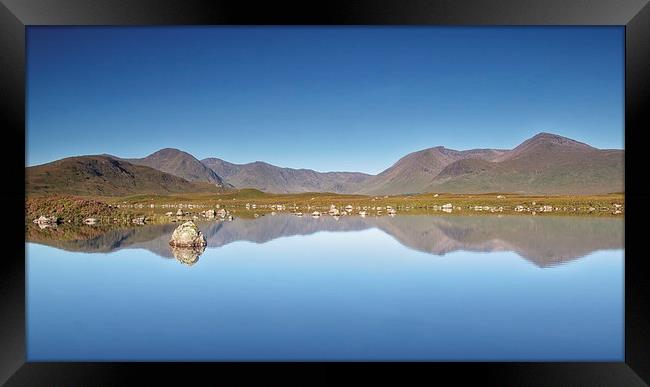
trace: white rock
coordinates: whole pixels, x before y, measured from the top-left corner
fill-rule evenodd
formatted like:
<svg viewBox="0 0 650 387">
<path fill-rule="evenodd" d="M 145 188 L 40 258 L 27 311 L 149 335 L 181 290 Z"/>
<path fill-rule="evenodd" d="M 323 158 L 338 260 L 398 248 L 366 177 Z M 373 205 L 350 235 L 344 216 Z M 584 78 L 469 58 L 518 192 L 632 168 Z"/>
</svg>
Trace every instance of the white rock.
<svg viewBox="0 0 650 387">
<path fill-rule="evenodd" d="M 204 246 L 208 244 L 205 238 L 194 222 L 189 221 L 182 224 L 175 229 L 169 242 L 170 245 L 178 247 Z"/>
</svg>

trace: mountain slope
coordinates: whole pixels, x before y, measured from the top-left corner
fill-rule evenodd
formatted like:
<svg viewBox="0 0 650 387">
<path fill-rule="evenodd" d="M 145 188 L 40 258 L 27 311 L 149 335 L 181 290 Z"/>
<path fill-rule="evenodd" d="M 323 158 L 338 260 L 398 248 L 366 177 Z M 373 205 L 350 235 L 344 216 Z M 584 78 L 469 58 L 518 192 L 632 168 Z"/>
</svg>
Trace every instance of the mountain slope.
<svg viewBox="0 0 650 387">
<path fill-rule="evenodd" d="M 102 155 L 95 156 L 82 156 L 66 158 L 49 163 L 26 168 L 26 194 L 49 194 L 53 193 L 62 194 L 112 196 L 138 194 L 163 194 L 187 192 L 201 192 L 218 191 L 214 184 L 200 183 L 192 183 L 182 178 L 145 166 L 135 165 L 125 161 Z"/>
<path fill-rule="evenodd" d="M 377 195 L 434 192 L 468 193 L 507 192 L 550 194 L 592 194 L 624 191 L 624 150 L 601 150 L 571 139 L 550 133 L 540 133 L 511 150 L 487 149 L 459 151 L 438 147 L 426 149 L 406 155 L 385 171 L 361 184 L 356 193 Z"/>
<path fill-rule="evenodd" d="M 223 178 L 227 183 L 239 188 L 255 188 L 266 192 L 278 193 L 320 192 L 349 193 L 354 192 L 360 184 L 371 176 L 363 173 L 347 172 L 330 172 L 322 173 L 307 169 L 282 168 L 263 162 L 256 162 L 245 164 L 233 164 L 217 158 L 208 158 L 200 161 Z"/>
<path fill-rule="evenodd" d="M 445 167 L 424 190 L 433 191 L 462 193 L 503 192 L 561 194 L 590 194 L 620 192 L 624 191 L 624 150 L 601 150 L 567 138 L 546 133 L 541 133 L 526 141 L 511 151 L 493 161 L 459 160 Z"/>
<path fill-rule="evenodd" d="M 424 192 L 438 174 L 448 165 L 459 160 L 470 158 L 486 160 L 493 160 L 508 153 L 506 150 L 492 149 L 478 149 L 462 151 L 453 150 L 439 146 L 408 154 L 380 174 L 369 179 L 359 187 L 357 193 L 368 194 L 386 194 L 417 193 Z"/>
<path fill-rule="evenodd" d="M 164 148 L 143 158 L 133 159 L 123 159 L 133 164 L 147 166 L 185 179 L 191 182 L 206 182 L 215 184 L 219 186 L 223 186 L 223 182 L 221 177 L 190 154 L 173 148 Z"/>
</svg>

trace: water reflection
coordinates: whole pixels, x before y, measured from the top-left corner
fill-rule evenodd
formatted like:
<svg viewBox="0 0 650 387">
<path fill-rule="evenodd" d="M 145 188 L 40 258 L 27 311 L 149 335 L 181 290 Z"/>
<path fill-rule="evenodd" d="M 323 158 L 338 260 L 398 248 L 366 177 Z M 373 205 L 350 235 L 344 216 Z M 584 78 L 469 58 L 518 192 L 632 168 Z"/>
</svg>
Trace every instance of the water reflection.
<svg viewBox="0 0 650 387">
<path fill-rule="evenodd" d="M 540 267 L 548 267 L 577 259 L 597 250 L 610 249 L 622 249 L 624 245 L 624 220 L 613 218 L 565 217 L 489 216 L 440 216 L 342 217 L 338 219 L 327 216 L 316 218 L 282 214 L 275 216 L 265 216 L 254 219 L 236 219 L 231 222 L 216 222 L 199 223 L 199 227 L 207 239 L 208 248 L 218 248 L 237 241 L 264 243 L 279 238 L 297 235 L 307 235 L 322 231 L 335 232 L 358 231 L 373 228 L 381 230 L 408 248 L 434 255 L 441 255 L 460 250 L 481 252 L 512 251 Z M 85 226 L 77 228 L 64 227 L 41 229 L 28 225 L 26 240 L 70 251 L 91 252 L 109 252 L 121 249 L 146 249 L 164 258 L 175 258 L 184 264 L 194 265 L 205 249 L 172 249 L 168 243 L 176 224 L 165 224 L 123 229 L 115 229 Z"/>
<path fill-rule="evenodd" d="M 199 257 L 205 250 L 205 246 L 198 246 L 182 247 L 170 246 L 170 249 L 174 257 L 180 262 L 185 265 L 190 266 L 194 265 L 198 261 Z"/>
</svg>

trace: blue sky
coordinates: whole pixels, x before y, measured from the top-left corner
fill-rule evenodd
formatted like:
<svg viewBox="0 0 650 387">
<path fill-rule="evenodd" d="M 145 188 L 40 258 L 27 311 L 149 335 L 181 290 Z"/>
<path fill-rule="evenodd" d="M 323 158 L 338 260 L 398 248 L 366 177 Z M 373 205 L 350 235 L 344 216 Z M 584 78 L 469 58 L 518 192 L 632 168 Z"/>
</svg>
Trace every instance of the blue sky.
<svg viewBox="0 0 650 387">
<path fill-rule="evenodd" d="M 259 160 L 285 167 L 309 168 L 321 171 L 345 170 L 378 173 L 409 152 L 440 145 L 455 149 L 511 148 L 540 131 L 553 132 L 602 148 L 624 148 L 624 29 L 620 27 L 27 27 L 27 165 L 35 165 L 74 155 L 109 153 L 124 157 L 142 157 L 167 146 L 187 151 L 198 158 L 218 157 L 237 164 Z"/>
</svg>

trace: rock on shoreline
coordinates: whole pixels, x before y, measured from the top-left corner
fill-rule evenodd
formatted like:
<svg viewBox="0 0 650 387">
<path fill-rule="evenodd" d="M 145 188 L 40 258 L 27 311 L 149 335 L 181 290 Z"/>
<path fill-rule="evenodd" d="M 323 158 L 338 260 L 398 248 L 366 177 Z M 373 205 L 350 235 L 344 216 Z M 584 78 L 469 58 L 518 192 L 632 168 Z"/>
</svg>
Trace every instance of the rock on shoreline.
<svg viewBox="0 0 650 387">
<path fill-rule="evenodd" d="M 33 223 L 37 224 L 42 227 L 40 228 L 49 227 L 56 227 L 56 226 L 60 221 L 60 220 L 57 216 L 46 217 L 42 215 L 41 216 L 34 220 Z"/>
</svg>

